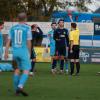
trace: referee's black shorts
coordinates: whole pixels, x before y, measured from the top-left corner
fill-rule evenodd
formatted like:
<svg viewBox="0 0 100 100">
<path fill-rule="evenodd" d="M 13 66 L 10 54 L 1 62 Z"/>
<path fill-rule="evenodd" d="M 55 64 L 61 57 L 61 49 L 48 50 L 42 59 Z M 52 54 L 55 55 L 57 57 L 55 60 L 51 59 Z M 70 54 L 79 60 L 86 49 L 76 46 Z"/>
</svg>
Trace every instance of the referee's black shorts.
<svg viewBox="0 0 100 100">
<path fill-rule="evenodd" d="M 60 47 L 56 47 L 55 57 L 56 56 L 64 56 L 65 58 L 66 54 L 66 46 L 58 46 Z"/>
<path fill-rule="evenodd" d="M 36 58 L 36 54 L 34 49 L 32 49 L 31 52 L 31 59 L 35 59 Z"/>
<path fill-rule="evenodd" d="M 70 49 L 69 47 L 68 58 L 71 59 L 79 59 L 79 55 L 80 47 L 79 45 L 73 45 L 73 49 L 72 47 L 73 52 L 71 53 L 70 54 Z"/>
</svg>

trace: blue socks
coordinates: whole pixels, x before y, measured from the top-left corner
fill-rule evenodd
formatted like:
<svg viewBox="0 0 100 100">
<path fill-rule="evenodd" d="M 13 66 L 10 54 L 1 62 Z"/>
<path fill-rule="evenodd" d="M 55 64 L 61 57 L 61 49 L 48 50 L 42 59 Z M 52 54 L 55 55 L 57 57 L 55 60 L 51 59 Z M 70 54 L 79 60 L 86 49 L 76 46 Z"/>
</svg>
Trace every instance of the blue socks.
<svg viewBox="0 0 100 100">
<path fill-rule="evenodd" d="M 68 70 L 68 61 L 65 61 L 65 69 Z"/>
<path fill-rule="evenodd" d="M 18 87 L 21 88 L 23 88 L 28 78 L 28 74 L 23 74 L 20 76 L 16 74 L 14 74 L 13 80 L 14 84 L 14 88 L 16 91 Z"/>
<path fill-rule="evenodd" d="M 27 74 L 25 74 L 23 73 L 20 78 L 18 86 L 19 88 L 23 88 L 27 80 L 29 75 Z"/>
<path fill-rule="evenodd" d="M 15 74 L 14 73 L 13 79 L 14 85 L 14 89 L 17 90 L 20 77 L 19 75 Z"/>
</svg>

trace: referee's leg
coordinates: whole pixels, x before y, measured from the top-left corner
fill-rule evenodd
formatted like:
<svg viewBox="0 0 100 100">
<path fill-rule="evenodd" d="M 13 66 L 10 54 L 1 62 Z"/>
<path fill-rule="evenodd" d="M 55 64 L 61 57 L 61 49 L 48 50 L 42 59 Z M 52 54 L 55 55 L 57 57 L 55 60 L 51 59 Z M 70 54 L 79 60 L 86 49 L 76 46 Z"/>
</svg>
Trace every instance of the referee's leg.
<svg viewBox="0 0 100 100">
<path fill-rule="evenodd" d="M 79 59 L 76 59 L 76 70 L 77 70 L 76 74 L 79 74 L 80 70 L 80 64 Z"/>
<path fill-rule="evenodd" d="M 79 46 L 77 44 L 76 48 L 75 57 L 76 67 L 76 71 L 77 69 L 76 75 L 78 75 L 80 71 L 80 67 L 79 56 Z"/>
</svg>

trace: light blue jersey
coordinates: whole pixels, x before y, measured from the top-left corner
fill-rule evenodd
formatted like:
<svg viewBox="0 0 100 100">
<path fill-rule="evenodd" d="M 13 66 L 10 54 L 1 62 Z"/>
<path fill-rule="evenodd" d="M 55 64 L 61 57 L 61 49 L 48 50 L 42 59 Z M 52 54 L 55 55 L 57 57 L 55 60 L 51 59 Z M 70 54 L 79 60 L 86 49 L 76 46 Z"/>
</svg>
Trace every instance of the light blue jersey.
<svg viewBox="0 0 100 100">
<path fill-rule="evenodd" d="M 11 39 L 13 52 L 13 59 L 17 62 L 19 69 L 26 70 L 30 70 L 31 66 L 29 52 L 27 45 L 27 40 L 31 40 L 32 38 L 31 28 L 27 25 L 25 24 L 18 24 L 14 26 L 10 29 L 9 35 L 9 39 Z"/>
<path fill-rule="evenodd" d="M 13 49 L 22 48 L 27 48 L 27 40 L 31 40 L 32 38 L 31 28 L 27 25 L 25 24 L 18 24 L 14 26 L 10 29 L 9 35 L 9 39 L 11 39 L 12 43 L 12 45 Z"/>
<path fill-rule="evenodd" d="M 54 30 L 52 30 L 48 32 L 48 36 L 50 43 L 50 55 L 53 56 L 55 55 L 55 40 L 53 38 Z"/>
<path fill-rule="evenodd" d="M 0 33 L 0 60 L 2 58 L 3 48 L 3 37 L 1 31 Z"/>
</svg>

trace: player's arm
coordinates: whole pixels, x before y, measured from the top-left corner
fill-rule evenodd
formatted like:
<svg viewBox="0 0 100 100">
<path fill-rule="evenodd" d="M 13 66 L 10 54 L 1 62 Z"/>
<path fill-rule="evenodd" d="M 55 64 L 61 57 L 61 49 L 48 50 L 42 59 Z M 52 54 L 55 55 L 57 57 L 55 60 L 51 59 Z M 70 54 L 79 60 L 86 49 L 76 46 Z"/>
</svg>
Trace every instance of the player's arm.
<svg viewBox="0 0 100 100">
<path fill-rule="evenodd" d="M 27 40 L 27 45 L 30 53 L 31 55 L 31 49 L 32 45 L 31 44 L 31 40 Z"/>
<path fill-rule="evenodd" d="M 68 30 L 66 33 L 66 41 L 67 43 L 66 44 L 68 48 L 69 46 L 69 41 Z"/>
<path fill-rule="evenodd" d="M 70 52 L 73 52 L 72 47 L 73 49 L 73 40 L 70 40 Z"/>
<path fill-rule="evenodd" d="M 9 39 L 8 39 L 6 44 L 4 57 L 6 61 L 8 58 L 8 51 L 9 53 L 8 49 L 9 50 L 11 40 Z"/>
<path fill-rule="evenodd" d="M 39 34 L 43 35 L 43 31 L 41 29 L 37 24 L 36 26 L 39 31 Z"/>
<path fill-rule="evenodd" d="M 73 35 L 71 31 L 70 33 L 70 52 L 73 52 L 72 48 L 73 50 Z"/>
<path fill-rule="evenodd" d="M 8 34 L 7 42 L 6 43 L 5 50 L 4 59 L 7 60 L 8 58 L 8 54 L 11 41 L 11 33 L 12 29 L 11 28 Z"/>
<path fill-rule="evenodd" d="M 57 37 L 59 37 L 57 33 L 57 30 L 55 30 L 54 33 L 53 38 L 55 41 L 59 41 L 59 38 Z"/>
<path fill-rule="evenodd" d="M 27 46 L 29 50 L 30 55 L 31 53 L 32 43 L 31 45 L 32 35 L 31 28 L 29 28 L 27 35 Z"/>
</svg>

